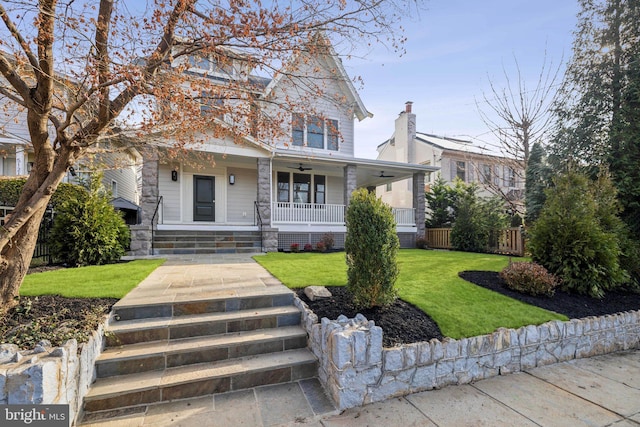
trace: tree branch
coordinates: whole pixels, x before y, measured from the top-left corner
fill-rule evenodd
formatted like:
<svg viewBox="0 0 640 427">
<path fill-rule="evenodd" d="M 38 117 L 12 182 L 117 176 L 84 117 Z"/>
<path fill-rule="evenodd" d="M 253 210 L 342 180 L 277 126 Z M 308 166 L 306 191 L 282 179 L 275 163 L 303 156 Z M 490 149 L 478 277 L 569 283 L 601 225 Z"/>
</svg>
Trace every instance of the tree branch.
<svg viewBox="0 0 640 427">
<path fill-rule="evenodd" d="M 28 44 L 18 29 L 9 17 L 3 5 L 0 3 L 0 17 L 9 31 L 12 35 L 18 42 L 22 48 L 29 61 L 31 65 L 37 73 L 39 69 L 39 66 L 37 58 L 33 53 L 30 48 Z"/>
</svg>

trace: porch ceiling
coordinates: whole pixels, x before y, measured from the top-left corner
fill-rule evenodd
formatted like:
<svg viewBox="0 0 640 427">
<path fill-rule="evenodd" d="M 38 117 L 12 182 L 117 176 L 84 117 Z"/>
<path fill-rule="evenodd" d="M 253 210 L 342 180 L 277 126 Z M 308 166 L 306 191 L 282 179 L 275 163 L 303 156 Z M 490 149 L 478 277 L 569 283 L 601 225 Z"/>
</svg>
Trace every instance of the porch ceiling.
<svg viewBox="0 0 640 427">
<path fill-rule="evenodd" d="M 274 167 L 290 168 L 294 172 L 297 167 L 301 165 L 306 168 L 313 168 L 313 173 L 337 176 L 343 176 L 345 166 L 350 165 L 356 166 L 357 183 L 358 187 L 366 187 L 383 185 L 392 182 L 403 180 L 412 177 L 414 173 L 421 172 L 427 173 L 438 171 L 440 167 L 368 159 L 352 158 L 329 158 L 302 156 L 289 153 L 277 153 L 274 162 Z"/>
</svg>

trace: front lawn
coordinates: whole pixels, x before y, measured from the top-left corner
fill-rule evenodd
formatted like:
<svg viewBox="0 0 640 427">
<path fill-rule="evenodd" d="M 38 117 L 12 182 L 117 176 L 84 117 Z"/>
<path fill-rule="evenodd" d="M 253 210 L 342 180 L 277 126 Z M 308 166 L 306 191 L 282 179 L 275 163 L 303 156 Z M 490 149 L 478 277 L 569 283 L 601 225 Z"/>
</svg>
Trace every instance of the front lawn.
<svg viewBox="0 0 640 427">
<path fill-rule="evenodd" d="M 20 296 L 58 295 L 69 298 L 121 298 L 136 286 L 156 268 L 163 263 L 164 259 L 152 259 L 148 260 L 136 260 L 122 263 L 74 268 L 68 268 L 27 275 L 20 289 Z"/>
<path fill-rule="evenodd" d="M 550 320 L 568 320 L 565 316 L 535 307 L 472 284 L 458 277 L 459 272 L 467 270 L 480 270 L 499 271 L 508 264 L 509 258 L 505 256 L 447 251 L 429 251 L 414 249 L 399 250 L 398 258 L 400 273 L 396 286 L 401 298 L 417 306 L 432 317 L 445 335 L 456 339 L 490 333 L 500 327 L 515 328 L 532 324 L 540 324 Z M 270 253 L 254 258 L 289 288 L 298 288 L 312 285 L 341 286 L 347 284 L 345 252 L 327 253 Z"/>
</svg>

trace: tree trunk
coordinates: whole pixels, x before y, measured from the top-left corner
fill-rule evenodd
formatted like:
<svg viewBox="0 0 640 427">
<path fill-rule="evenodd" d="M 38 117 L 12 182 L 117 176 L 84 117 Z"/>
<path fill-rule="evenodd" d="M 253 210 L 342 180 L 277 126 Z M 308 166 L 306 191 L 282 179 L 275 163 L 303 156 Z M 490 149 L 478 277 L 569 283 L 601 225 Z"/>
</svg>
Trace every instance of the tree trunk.
<svg viewBox="0 0 640 427">
<path fill-rule="evenodd" d="M 5 246 L 0 254 L 0 314 L 6 311 L 17 304 L 17 298 L 19 294 L 19 289 L 28 270 L 37 241 L 40 224 L 46 210 L 46 205 L 34 213 L 31 217 L 17 233 L 8 245 Z"/>
</svg>

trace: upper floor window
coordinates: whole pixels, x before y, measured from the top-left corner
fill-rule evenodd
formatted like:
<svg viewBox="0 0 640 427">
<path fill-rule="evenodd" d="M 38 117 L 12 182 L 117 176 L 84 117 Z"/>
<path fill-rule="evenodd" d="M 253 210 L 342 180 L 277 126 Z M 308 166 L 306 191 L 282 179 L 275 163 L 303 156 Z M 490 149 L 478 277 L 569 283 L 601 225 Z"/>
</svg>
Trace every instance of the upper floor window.
<svg viewBox="0 0 640 427">
<path fill-rule="evenodd" d="M 190 66 L 206 73 L 228 78 L 236 78 L 237 74 L 232 59 L 217 58 L 213 56 L 209 56 L 205 58 L 200 56 L 189 56 L 188 60 Z"/>
<path fill-rule="evenodd" d="M 491 184 L 492 182 L 492 176 L 493 174 L 491 165 L 485 164 L 483 164 L 482 167 L 481 182 L 484 184 Z"/>
<path fill-rule="evenodd" d="M 456 161 L 456 176 L 461 180 L 466 182 L 466 166 L 464 161 Z"/>
<path fill-rule="evenodd" d="M 295 146 L 307 146 L 313 148 L 324 149 L 338 151 L 338 141 L 339 137 L 338 124 L 338 120 L 330 119 L 325 119 L 315 116 L 307 116 L 300 114 L 292 113 L 292 144 Z"/>
<path fill-rule="evenodd" d="M 508 187 L 515 187 L 516 185 L 516 181 L 515 170 L 511 167 L 507 167 L 505 172 L 506 174 L 505 178 L 506 178 L 507 183 Z"/>
<path fill-rule="evenodd" d="M 224 105 L 223 99 L 214 96 L 210 93 L 206 91 L 202 91 L 201 93 L 200 112 L 201 116 L 210 115 L 219 119 L 223 120 L 224 116 L 222 112 Z"/>
</svg>

